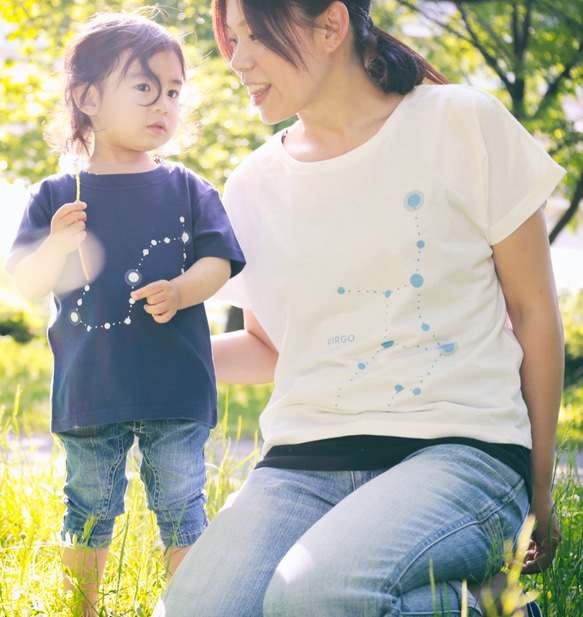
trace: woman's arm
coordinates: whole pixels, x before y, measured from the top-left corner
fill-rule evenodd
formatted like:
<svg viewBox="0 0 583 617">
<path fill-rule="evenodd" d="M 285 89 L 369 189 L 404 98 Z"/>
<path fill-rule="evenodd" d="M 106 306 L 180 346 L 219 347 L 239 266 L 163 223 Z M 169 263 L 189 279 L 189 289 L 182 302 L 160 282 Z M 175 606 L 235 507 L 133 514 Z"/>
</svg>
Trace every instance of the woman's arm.
<svg viewBox="0 0 583 617">
<path fill-rule="evenodd" d="M 561 535 L 557 520 L 553 512 L 552 481 L 555 458 L 555 437 L 563 385 L 564 359 L 564 344 L 562 324 L 558 306 L 543 207 L 512 234 L 493 248 L 493 258 L 506 301 L 508 314 L 515 334 L 523 349 L 524 357 L 521 368 L 522 392 L 527 406 L 532 429 L 531 465 L 533 486 L 531 509 L 537 521 L 530 548 L 526 556 L 523 572 L 530 573 L 546 569 L 551 563 Z"/>
<path fill-rule="evenodd" d="M 212 336 L 213 353 L 217 380 L 224 383 L 251 384 L 271 383 L 274 377 L 275 367 L 278 357 L 278 352 L 252 312 L 245 309 L 244 314 L 244 330 Z"/>
</svg>

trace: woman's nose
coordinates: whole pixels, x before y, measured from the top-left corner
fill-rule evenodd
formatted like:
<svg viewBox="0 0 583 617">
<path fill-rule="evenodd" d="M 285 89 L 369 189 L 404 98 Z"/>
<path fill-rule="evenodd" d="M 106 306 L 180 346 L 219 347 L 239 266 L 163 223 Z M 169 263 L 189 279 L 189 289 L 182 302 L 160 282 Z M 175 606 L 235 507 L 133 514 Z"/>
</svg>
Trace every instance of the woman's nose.
<svg viewBox="0 0 583 617">
<path fill-rule="evenodd" d="M 252 56 L 248 47 L 239 43 L 235 47 L 233 54 L 230 60 L 230 65 L 233 71 L 239 74 L 247 70 L 252 66 L 253 60 Z"/>
</svg>

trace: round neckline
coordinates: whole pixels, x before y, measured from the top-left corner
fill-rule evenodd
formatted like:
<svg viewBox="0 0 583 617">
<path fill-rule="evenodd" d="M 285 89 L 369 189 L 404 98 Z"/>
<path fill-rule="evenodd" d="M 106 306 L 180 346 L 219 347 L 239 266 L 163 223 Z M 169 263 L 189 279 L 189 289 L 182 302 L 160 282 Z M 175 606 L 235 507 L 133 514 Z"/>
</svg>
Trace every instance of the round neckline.
<svg viewBox="0 0 583 617">
<path fill-rule="evenodd" d="M 274 136 L 276 142 L 275 147 L 276 151 L 280 158 L 286 165 L 299 169 L 304 169 L 337 165 L 344 162 L 349 162 L 361 155 L 378 141 L 383 139 L 386 132 L 390 131 L 398 119 L 409 105 L 413 95 L 419 86 L 416 86 L 412 91 L 404 95 L 402 99 L 375 134 L 361 144 L 345 153 L 332 157 L 315 161 L 301 161 L 293 157 L 286 149 L 283 142 L 289 128 L 283 129 Z"/>
<path fill-rule="evenodd" d="M 141 185 L 155 183 L 166 177 L 170 173 L 171 168 L 166 161 L 160 160 L 159 165 L 154 169 L 142 172 L 121 173 L 109 174 L 98 174 L 81 169 L 79 173 L 82 184 L 91 187 L 100 187 Z"/>
</svg>

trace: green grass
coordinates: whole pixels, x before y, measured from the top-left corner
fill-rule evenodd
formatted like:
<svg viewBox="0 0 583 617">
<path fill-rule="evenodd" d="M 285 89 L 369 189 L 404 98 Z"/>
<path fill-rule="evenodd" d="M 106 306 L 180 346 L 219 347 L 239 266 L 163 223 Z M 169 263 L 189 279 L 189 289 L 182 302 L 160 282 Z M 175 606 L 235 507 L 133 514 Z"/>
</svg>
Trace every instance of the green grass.
<svg viewBox="0 0 583 617">
<path fill-rule="evenodd" d="M 8 421 L 3 428 L 0 439 L 1 452 L 0 459 L 0 611 L 0 617 L 30 617 L 34 616 L 71 617 L 72 598 L 62 592 L 60 526 L 64 510 L 62 490 L 65 474 L 63 453 L 58 446 L 54 448 L 50 463 L 35 463 L 33 454 L 22 446 L 18 448 L 18 439 L 22 434 L 18 425 Z M 100 615 L 133 616 L 149 616 L 165 584 L 165 569 L 154 516 L 148 511 L 136 461 L 129 458 L 130 481 L 126 501 L 126 514 L 118 519 L 104 577 L 99 605 Z M 232 453 L 232 440 L 238 439 L 236 434 L 228 435 L 225 422 L 214 430 L 207 448 L 208 481 L 207 486 L 209 516 L 213 516 L 222 505 L 227 495 L 239 487 L 258 457 L 257 450 L 241 462 Z M 8 439 L 17 442 L 17 447 L 8 449 Z"/>
<path fill-rule="evenodd" d="M 572 449 L 566 452 L 568 464 L 567 469 L 555 482 L 554 497 L 563 535 L 557 556 L 549 569 L 544 573 L 534 576 L 528 577 L 526 586 L 540 590 L 539 604 L 545 617 L 583 617 L 583 487 L 581 479 L 578 474 L 575 458 L 576 451 Z"/>
<path fill-rule="evenodd" d="M 9 420 L 1 432 L 0 484 L 0 617 L 30 617 L 34 616 L 71 617 L 71 597 L 62 592 L 59 530 L 63 513 L 62 486 L 65 472 L 63 454 L 58 447 L 53 452 L 50 464 L 36 463 L 28 450 L 18 446 L 18 427 Z M 165 570 L 153 515 L 146 509 L 144 490 L 138 478 L 137 463 L 130 459 L 131 475 L 127 500 L 127 513 L 118 519 L 114 540 L 106 568 L 99 604 L 100 615 L 133 616 L 149 617 L 165 584 Z M 543 574 L 521 578 L 523 588 L 537 592 L 545 617 L 581 617 L 583 613 L 583 488 L 572 456 L 567 471 L 556 479 L 555 497 L 564 537 L 558 554 L 551 568 Z M 223 423 L 213 431 L 207 448 L 209 512 L 211 519 L 224 502 L 228 494 L 240 486 L 258 456 L 257 451 L 241 462 L 231 453 L 238 436 L 227 431 L 228 421 L 225 417 Z M 17 441 L 17 449 L 7 450 L 8 437 Z"/>
<path fill-rule="evenodd" d="M 558 434 L 559 441 L 575 448 L 583 449 L 583 387 L 579 386 L 572 386 L 563 391 L 563 397 L 562 406 L 559 419 Z"/>
<path fill-rule="evenodd" d="M 52 357 L 44 338 L 36 338 L 25 344 L 18 344 L 9 337 L 0 337 L 0 617 L 27 617 L 40 616 L 71 617 L 71 599 L 61 591 L 61 545 L 58 535 L 63 514 L 62 489 L 64 478 L 64 456 L 57 447 L 49 464 L 36 463 L 28 450 L 19 446 L 19 438 L 26 433 L 47 432 L 49 424 L 49 397 Z M 564 393 L 558 436 L 567 449 L 559 455 L 569 459 L 568 469 L 556 479 L 555 498 L 564 538 L 552 567 L 543 574 L 520 578 L 523 587 L 537 592 L 545 617 L 583 617 L 583 487 L 576 471 L 575 452 L 583 447 L 583 388 L 571 385 Z M 101 615 L 149 617 L 165 583 L 165 570 L 154 518 L 146 509 L 144 492 L 134 463 L 133 467 L 127 498 L 127 514 L 118 520 L 105 574 L 100 601 Z M 212 433 L 207 449 L 209 512 L 211 519 L 229 494 L 241 485 L 258 456 L 257 450 L 242 462 L 233 453 L 238 439 L 256 439 L 259 415 L 271 394 L 271 386 L 252 387 L 219 385 L 220 424 Z M 8 439 L 16 443 L 16 449 L 7 449 Z"/>
<path fill-rule="evenodd" d="M 13 415 L 17 392 L 21 392 L 20 405 L 17 415 L 21 425 L 25 424 L 34 432 L 47 431 L 50 423 L 50 408 L 49 404 L 50 386 L 52 371 L 52 355 L 45 340 L 38 338 L 26 344 L 18 344 L 10 336 L 0 337 L 0 418 Z"/>
</svg>

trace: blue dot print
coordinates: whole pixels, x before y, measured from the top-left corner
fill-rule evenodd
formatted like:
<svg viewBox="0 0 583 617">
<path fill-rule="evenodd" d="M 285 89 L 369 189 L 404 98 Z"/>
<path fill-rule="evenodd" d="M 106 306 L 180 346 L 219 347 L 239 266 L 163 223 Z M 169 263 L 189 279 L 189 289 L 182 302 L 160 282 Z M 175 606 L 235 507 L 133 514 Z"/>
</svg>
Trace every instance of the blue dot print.
<svg viewBox="0 0 583 617">
<path fill-rule="evenodd" d="M 344 297 L 353 294 L 370 297 L 371 302 L 383 303 L 384 315 L 377 325 L 382 334 L 379 338 L 378 347 L 371 349 L 367 357 L 355 359 L 351 374 L 337 389 L 337 408 L 343 396 L 344 386 L 361 379 L 372 371 L 391 367 L 384 375 L 398 375 L 401 358 L 414 358 L 419 364 L 410 376 L 407 372 L 407 381 L 403 380 L 403 376 L 397 377 L 399 382 L 386 389 L 387 411 L 407 393 L 415 397 L 422 396 L 425 379 L 434 373 L 439 363 L 454 355 L 458 350 L 457 342 L 444 342 L 439 339 L 439 330 L 429 317 L 426 301 L 427 286 L 430 282 L 426 277 L 424 266 L 430 246 L 424 237 L 423 220 L 423 207 L 429 207 L 421 190 L 412 190 L 405 195 L 402 203 L 410 216 L 409 239 L 409 253 L 405 252 L 399 264 L 403 269 L 408 265 L 410 269 L 401 279 L 391 280 L 392 286 L 378 289 L 368 289 L 352 283 L 336 287 L 337 294 Z M 407 319 L 418 319 L 417 330 L 402 330 L 398 320 L 403 320 L 403 293 L 408 311 Z M 374 328 L 376 323 L 372 322 L 367 327 Z M 404 223 L 403 228 L 405 234 L 407 228 Z"/>
<path fill-rule="evenodd" d="M 424 199 L 422 191 L 411 191 L 405 198 L 405 206 L 408 210 L 415 211 L 419 209 L 423 205 Z"/>
<path fill-rule="evenodd" d="M 422 287 L 424 283 L 424 280 L 422 276 L 418 274 L 415 274 L 410 277 L 410 282 L 413 287 L 418 288 Z"/>
</svg>

